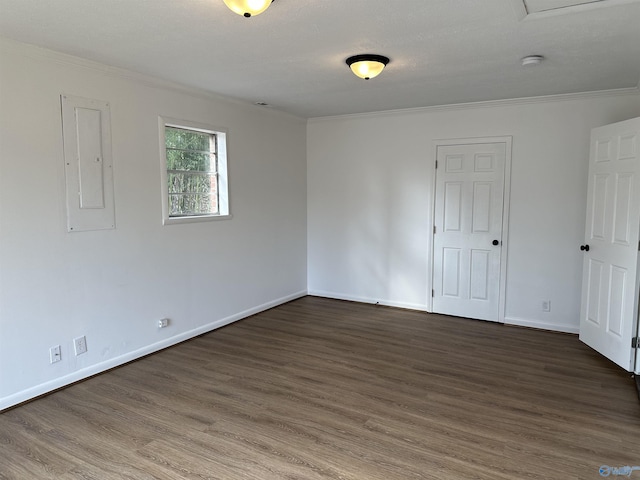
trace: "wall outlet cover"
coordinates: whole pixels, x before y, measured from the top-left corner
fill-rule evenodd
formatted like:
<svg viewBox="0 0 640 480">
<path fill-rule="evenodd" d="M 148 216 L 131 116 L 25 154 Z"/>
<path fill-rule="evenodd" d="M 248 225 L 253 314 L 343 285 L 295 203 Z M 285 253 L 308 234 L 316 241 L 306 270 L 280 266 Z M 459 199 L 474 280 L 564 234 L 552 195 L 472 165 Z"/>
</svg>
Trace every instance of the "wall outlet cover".
<svg viewBox="0 0 640 480">
<path fill-rule="evenodd" d="M 56 346 L 51 347 L 49 351 L 50 355 L 50 363 L 52 364 L 61 361 L 61 349 L 60 345 L 56 345 Z"/>
<path fill-rule="evenodd" d="M 85 335 L 74 339 L 74 345 L 75 355 L 77 356 L 79 355 L 87 352 L 87 344 Z"/>
</svg>

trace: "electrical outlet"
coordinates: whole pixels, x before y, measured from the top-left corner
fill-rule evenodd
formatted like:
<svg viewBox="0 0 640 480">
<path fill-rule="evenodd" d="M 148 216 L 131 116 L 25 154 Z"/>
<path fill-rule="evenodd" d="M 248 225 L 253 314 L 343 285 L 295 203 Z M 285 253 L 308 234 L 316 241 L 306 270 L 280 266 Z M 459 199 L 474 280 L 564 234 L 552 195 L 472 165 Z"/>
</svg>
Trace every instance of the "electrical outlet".
<svg viewBox="0 0 640 480">
<path fill-rule="evenodd" d="M 543 300 L 542 303 L 542 311 L 545 312 L 550 312 L 551 308 L 551 304 L 550 300 Z"/>
<path fill-rule="evenodd" d="M 87 344 L 85 335 L 74 339 L 74 345 L 75 355 L 77 356 L 79 355 L 87 352 Z"/>
<path fill-rule="evenodd" d="M 158 327 L 159 329 L 166 328 L 169 324 L 169 319 L 167 318 L 163 318 L 158 321 Z"/>
<path fill-rule="evenodd" d="M 49 351 L 50 355 L 50 363 L 52 364 L 61 361 L 61 349 L 60 345 L 56 345 L 56 346 L 51 347 Z"/>
</svg>

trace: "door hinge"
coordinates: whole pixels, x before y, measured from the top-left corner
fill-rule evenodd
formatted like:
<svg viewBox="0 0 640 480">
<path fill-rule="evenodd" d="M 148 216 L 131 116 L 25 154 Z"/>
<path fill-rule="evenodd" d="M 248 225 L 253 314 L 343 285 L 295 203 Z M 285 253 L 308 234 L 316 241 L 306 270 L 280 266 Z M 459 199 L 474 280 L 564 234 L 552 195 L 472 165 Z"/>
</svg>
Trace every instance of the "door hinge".
<svg viewBox="0 0 640 480">
<path fill-rule="evenodd" d="M 435 291 L 436 290 L 432 289 L 432 297 L 436 296 L 435 295 Z"/>
<path fill-rule="evenodd" d="M 633 337 L 632 340 L 631 344 L 632 348 L 640 348 L 640 337 Z"/>
<path fill-rule="evenodd" d="M 438 166 L 438 162 L 436 159 L 435 163 L 435 167 L 437 170 Z"/>
<path fill-rule="evenodd" d="M 436 234 L 436 226 L 433 226 L 433 234 Z"/>
</svg>

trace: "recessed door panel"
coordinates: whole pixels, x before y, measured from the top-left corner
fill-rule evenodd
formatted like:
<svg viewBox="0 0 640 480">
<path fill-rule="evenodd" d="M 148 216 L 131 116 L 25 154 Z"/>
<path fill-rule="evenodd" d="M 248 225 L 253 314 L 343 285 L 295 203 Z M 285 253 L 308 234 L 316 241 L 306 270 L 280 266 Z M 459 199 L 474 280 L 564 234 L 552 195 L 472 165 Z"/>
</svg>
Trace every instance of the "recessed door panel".
<svg viewBox="0 0 640 480">
<path fill-rule="evenodd" d="M 626 269 L 612 265 L 610 277 L 609 299 L 608 303 L 609 307 L 607 333 L 618 337 L 622 337 L 622 333 L 624 313 L 624 300 L 627 278 L 627 273 Z"/>
<path fill-rule="evenodd" d="M 445 168 L 448 173 L 458 173 L 464 171 L 464 164 L 463 166 L 464 157 L 461 155 L 447 155 L 445 161 Z"/>
<path fill-rule="evenodd" d="M 595 162 L 598 163 L 607 162 L 611 160 L 611 142 L 609 138 L 597 139 L 596 143 Z"/>
<path fill-rule="evenodd" d="M 489 233 L 491 226 L 491 196 L 492 182 L 474 182 L 473 187 L 472 212 L 473 210 L 472 225 L 472 233 Z"/>
<path fill-rule="evenodd" d="M 489 301 L 489 288 L 490 264 L 490 258 L 491 252 L 488 250 L 471 249 L 471 263 L 470 286 L 470 298 L 474 300 Z"/>
<path fill-rule="evenodd" d="M 460 249 L 454 248 L 443 248 L 443 266 L 442 275 L 443 295 L 449 297 L 460 298 L 460 256 L 461 252 Z"/>
<path fill-rule="evenodd" d="M 588 301 L 587 320 L 598 326 L 601 320 L 600 304 L 600 300 L 602 296 L 603 278 L 603 263 L 592 259 L 589 261 L 588 282 Z"/>
<path fill-rule="evenodd" d="M 492 154 L 488 154 L 484 153 L 485 154 L 476 154 L 474 160 L 474 166 L 475 166 L 474 170 L 477 172 L 493 172 L 495 168 L 496 161 L 496 157 Z"/>
<path fill-rule="evenodd" d="M 444 221 L 444 230 L 448 232 L 458 232 L 461 230 L 462 200 L 462 183 L 458 182 L 447 182 L 444 187 L 445 189 L 445 198 Z"/>
<path fill-rule="evenodd" d="M 601 174 L 599 175 L 595 175 L 593 181 L 593 199 L 591 203 L 591 238 L 596 238 L 604 241 L 605 229 L 605 211 L 608 188 L 608 184 L 609 174 Z"/>
<path fill-rule="evenodd" d="M 636 158 L 638 154 L 637 149 L 637 142 L 638 134 L 627 134 L 619 136 L 619 152 L 618 159 L 623 160 Z"/>
<path fill-rule="evenodd" d="M 623 245 L 628 246 L 630 239 L 629 224 L 630 226 L 630 203 L 632 198 L 633 174 L 627 173 L 621 173 L 616 176 L 615 199 L 615 204 L 613 224 L 613 242 Z"/>
</svg>

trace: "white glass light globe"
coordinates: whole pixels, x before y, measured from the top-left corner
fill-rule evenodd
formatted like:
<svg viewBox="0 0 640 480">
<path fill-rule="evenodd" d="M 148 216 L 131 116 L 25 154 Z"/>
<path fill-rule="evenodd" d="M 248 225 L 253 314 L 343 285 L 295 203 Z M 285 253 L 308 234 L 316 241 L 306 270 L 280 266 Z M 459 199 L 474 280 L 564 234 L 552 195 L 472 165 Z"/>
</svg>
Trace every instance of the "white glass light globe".
<svg viewBox="0 0 640 480">
<path fill-rule="evenodd" d="M 258 15 L 266 10 L 272 2 L 272 0 L 223 0 L 229 9 L 238 14 L 247 17 Z"/>
</svg>

